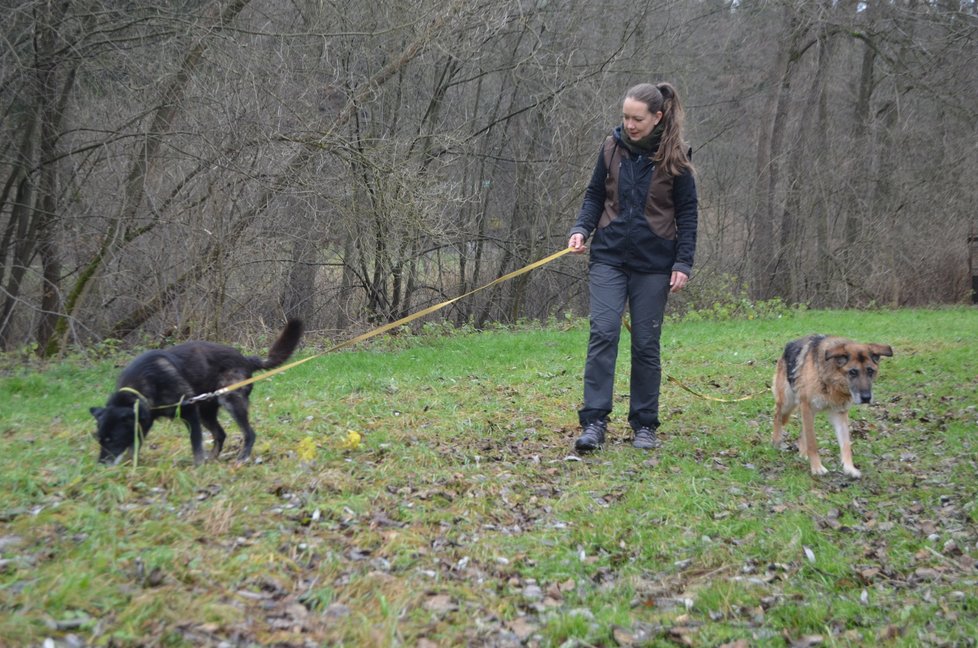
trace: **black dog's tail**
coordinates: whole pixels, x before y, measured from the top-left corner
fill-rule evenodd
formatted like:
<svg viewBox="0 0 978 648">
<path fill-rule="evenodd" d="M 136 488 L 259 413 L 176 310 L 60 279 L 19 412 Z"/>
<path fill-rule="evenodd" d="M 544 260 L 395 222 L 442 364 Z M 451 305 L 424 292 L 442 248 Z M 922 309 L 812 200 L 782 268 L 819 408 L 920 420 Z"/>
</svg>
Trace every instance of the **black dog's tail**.
<svg viewBox="0 0 978 648">
<path fill-rule="evenodd" d="M 278 366 L 282 364 L 290 357 L 297 347 L 303 332 L 303 325 L 301 321 L 297 319 L 292 319 L 287 322 L 285 327 L 280 334 L 269 350 L 267 359 L 259 361 L 261 369 L 270 369 Z"/>
</svg>

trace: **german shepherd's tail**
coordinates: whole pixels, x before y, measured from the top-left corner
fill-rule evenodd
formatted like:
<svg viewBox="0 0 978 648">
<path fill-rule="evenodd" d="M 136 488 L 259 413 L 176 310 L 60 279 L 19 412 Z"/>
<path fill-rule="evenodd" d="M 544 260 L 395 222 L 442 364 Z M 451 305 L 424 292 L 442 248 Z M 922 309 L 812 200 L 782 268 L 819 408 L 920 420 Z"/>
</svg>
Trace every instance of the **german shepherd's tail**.
<svg viewBox="0 0 978 648">
<path fill-rule="evenodd" d="M 297 347 L 303 332 L 303 325 L 301 321 L 297 319 L 291 319 L 286 324 L 279 336 L 269 349 L 267 359 L 254 358 L 258 367 L 262 369 L 272 369 L 282 364 L 290 357 Z"/>
</svg>

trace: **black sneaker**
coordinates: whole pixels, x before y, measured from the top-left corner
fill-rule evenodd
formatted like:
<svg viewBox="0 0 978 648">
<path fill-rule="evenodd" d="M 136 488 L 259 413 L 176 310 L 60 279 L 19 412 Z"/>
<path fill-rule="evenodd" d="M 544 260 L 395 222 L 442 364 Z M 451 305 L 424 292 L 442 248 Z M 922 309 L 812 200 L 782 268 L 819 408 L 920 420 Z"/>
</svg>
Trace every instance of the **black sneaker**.
<svg viewBox="0 0 978 648">
<path fill-rule="evenodd" d="M 591 422 L 585 425 L 582 433 L 575 443 L 575 449 L 580 452 L 589 452 L 600 448 L 604 444 L 607 425 L 606 421 L 600 420 Z"/>
<path fill-rule="evenodd" d="M 662 443 L 657 437 L 655 430 L 650 427 L 644 426 L 636 430 L 634 439 L 632 445 L 636 448 L 645 450 L 649 449 L 653 449 L 661 447 Z"/>
</svg>

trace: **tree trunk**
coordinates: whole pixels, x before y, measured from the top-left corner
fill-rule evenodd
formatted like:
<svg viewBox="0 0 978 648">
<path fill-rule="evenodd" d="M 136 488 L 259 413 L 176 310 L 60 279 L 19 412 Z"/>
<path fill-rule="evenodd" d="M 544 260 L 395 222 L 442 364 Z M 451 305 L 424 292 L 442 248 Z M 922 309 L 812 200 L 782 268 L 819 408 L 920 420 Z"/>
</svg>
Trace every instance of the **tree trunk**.
<svg viewBox="0 0 978 648">
<path fill-rule="evenodd" d="M 58 76 L 54 67 L 43 68 L 39 66 L 37 83 L 41 97 L 39 103 L 41 107 L 40 132 L 40 171 L 38 204 L 39 212 L 35 217 L 40 224 L 38 231 L 38 250 L 42 267 L 42 282 L 41 311 L 36 336 L 39 354 L 51 355 L 58 347 L 53 336 L 58 321 L 62 316 L 62 252 L 59 248 L 57 228 L 62 218 L 62 208 L 59 204 L 59 166 L 56 160 L 56 144 L 63 131 L 65 112 L 75 81 L 78 59 L 71 59 L 59 96 L 54 92 Z M 52 16 L 50 23 L 44 27 L 45 34 L 39 40 L 43 48 L 43 58 L 53 59 L 54 51 L 62 45 L 56 31 L 50 26 L 61 18 Z"/>
<path fill-rule="evenodd" d="M 816 128 L 819 113 L 826 108 L 823 99 L 829 63 L 829 37 L 826 24 L 818 25 L 818 35 L 813 44 L 817 45 L 817 57 L 814 74 L 803 104 L 798 133 L 793 147 L 785 153 L 788 159 L 785 177 L 784 206 L 781 217 L 777 262 L 771 278 L 771 293 L 794 302 L 810 303 L 814 296 L 810 285 L 817 282 L 812 256 L 824 251 L 824 242 L 819 240 L 820 228 L 816 227 L 814 233 L 806 224 L 826 218 L 816 206 L 820 193 L 819 180 L 828 176 L 822 165 L 823 151 L 828 144 L 825 140 L 826 131 Z M 809 48 L 805 47 L 796 54 L 796 58 Z"/>
<path fill-rule="evenodd" d="M 315 308 L 315 293 L 316 267 L 315 262 L 318 247 L 315 240 L 298 236 L 293 241 L 291 258 L 285 283 L 282 292 L 282 308 L 285 318 L 297 318 L 308 321 Z"/>
<path fill-rule="evenodd" d="M 20 297 L 22 283 L 34 253 L 34 242 L 36 238 L 36 222 L 31 217 L 29 206 L 32 201 L 33 188 L 28 176 L 24 174 L 17 183 L 8 229 L 11 233 L 11 243 L 13 250 L 10 270 L 5 289 L 6 298 L 0 316 L 0 348 L 7 350 L 11 342 L 11 330 L 13 322 L 13 310 Z"/>
<path fill-rule="evenodd" d="M 751 291 L 755 299 L 767 299 L 776 296 L 774 280 L 777 271 L 778 251 L 775 247 L 776 235 L 778 228 L 777 193 L 779 189 L 783 150 L 796 44 L 798 39 L 798 19 L 789 6 L 782 9 L 783 17 L 782 32 L 784 36 L 779 44 L 770 79 L 768 101 L 762 115 L 762 126 L 759 130 L 756 171 L 755 226 L 753 232 Z"/>
</svg>

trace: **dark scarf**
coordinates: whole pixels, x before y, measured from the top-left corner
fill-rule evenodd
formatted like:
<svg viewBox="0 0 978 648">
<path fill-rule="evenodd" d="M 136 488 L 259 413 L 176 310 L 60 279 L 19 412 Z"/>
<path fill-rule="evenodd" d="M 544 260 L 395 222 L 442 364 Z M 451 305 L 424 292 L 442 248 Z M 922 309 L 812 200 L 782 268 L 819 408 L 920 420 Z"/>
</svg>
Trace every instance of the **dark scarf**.
<svg viewBox="0 0 978 648">
<path fill-rule="evenodd" d="M 662 135 L 665 127 L 664 123 L 660 121 L 653 130 L 647 135 L 639 140 L 631 140 L 623 128 L 620 132 L 622 144 L 634 155 L 644 155 L 649 157 L 653 157 L 657 151 L 660 144 Z"/>
</svg>

